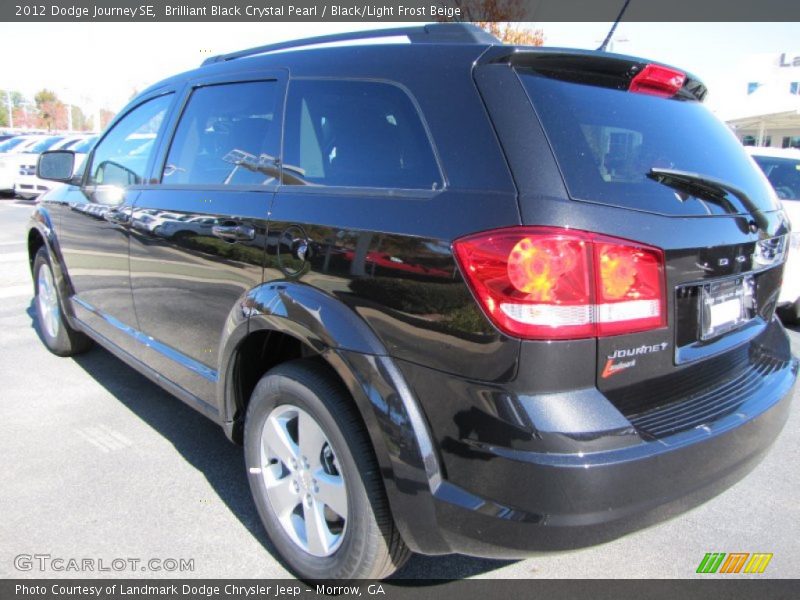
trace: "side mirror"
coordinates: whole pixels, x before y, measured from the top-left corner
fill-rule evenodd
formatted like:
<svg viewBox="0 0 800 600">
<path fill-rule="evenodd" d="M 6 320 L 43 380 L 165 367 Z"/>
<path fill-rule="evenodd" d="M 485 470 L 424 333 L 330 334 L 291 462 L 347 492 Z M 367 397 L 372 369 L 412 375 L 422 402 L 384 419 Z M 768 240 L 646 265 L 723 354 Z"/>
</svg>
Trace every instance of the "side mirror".
<svg viewBox="0 0 800 600">
<path fill-rule="evenodd" d="M 73 151 L 67 150 L 44 151 L 39 157 L 37 164 L 36 175 L 41 179 L 49 180 L 67 183 L 72 180 L 75 160 L 75 155 Z"/>
</svg>

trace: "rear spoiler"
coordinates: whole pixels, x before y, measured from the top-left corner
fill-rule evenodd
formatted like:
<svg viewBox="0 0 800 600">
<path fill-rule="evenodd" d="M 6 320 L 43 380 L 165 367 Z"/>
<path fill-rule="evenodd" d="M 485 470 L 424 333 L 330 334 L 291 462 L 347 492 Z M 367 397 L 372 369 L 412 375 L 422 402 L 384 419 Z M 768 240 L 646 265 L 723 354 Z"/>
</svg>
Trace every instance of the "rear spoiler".
<svg viewBox="0 0 800 600">
<path fill-rule="evenodd" d="M 707 93 L 707 88 L 697 77 L 671 66 L 634 57 L 595 51 L 553 48 L 502 46 L 495 46 L 488 49 L 480 58 L 479 64 L 507 64 L 515 68 L 524 68 L 531 69 L 544 76 L 579 83 L 633 91 L 632 84 L 637 77 L 641 78 L 645 70 L 674 73 L 681 76 L 680 83 L 669 96 L 690 100 L 703 101 Z"/>
</svg>

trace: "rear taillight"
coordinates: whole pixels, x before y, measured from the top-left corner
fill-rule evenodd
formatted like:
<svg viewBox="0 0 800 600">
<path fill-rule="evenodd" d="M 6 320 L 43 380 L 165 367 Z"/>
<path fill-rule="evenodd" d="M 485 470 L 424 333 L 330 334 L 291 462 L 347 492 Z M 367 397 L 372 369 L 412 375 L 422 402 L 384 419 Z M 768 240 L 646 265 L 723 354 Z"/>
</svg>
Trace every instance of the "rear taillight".
<svg viewBox="0 0 800 600">
<path fill-rule="evenodd" d="M 453 245 L 456 258 L 468 284 L 485 312 L 498 328 L 511 336 L 532 339 L 570 339 L 625 334 L 666 326 L 666 313 L 663 254 L 661 250 L 625 240 L 567 229 L 539 227 L 515 227 L 486 232 L 459 239 Z"/>
<path fill-rule="evenodd" d="M 686 79 L 686 75 L 683 72 L 658 65 L 648 64 L 637 74 L 631 80 L 629 86 L 629 91 L 665 97 L 672 97 L 681 89 Z"/>
</svg>

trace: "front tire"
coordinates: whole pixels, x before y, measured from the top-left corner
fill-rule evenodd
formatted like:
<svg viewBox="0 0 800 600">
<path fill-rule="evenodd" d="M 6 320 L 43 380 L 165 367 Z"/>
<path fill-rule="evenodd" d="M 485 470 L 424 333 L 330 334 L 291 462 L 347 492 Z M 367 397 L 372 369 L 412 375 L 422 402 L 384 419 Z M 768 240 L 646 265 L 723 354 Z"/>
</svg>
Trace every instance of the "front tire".
<svg viewBox="0 0 800 600">
<path fill-rule="evenodd" d="M 404 564 L 410 555 L 393 522 L 373 450 L 360 417 L 347 391 L 325 365 L 312 360 L 297 360 L 280 365 L 263 376 L 252 394 L 247 412 L 244 435 L 245 458 L 250 486 L 259 513 L 269 536 L 285 561 L 298 576 L 307 580 L 364 578 L 377 579 L 387 577 Z"/>
<path fill-rule="evenodd" d="M 71 356 L 84 352 L 90 348 L 92 344 L 91 340 L 82 333 L 73 329 L 66 320 L 62 308 L 63 304 L 50 262 L 49 256 L 45 247 L 40 247 L 36 254 L 33 267 L 33 275 L 35 290 L 35 297 L 34 301 L 39 329 L 42 339 L 49 350 L 59 356 Z"/>
</svg>

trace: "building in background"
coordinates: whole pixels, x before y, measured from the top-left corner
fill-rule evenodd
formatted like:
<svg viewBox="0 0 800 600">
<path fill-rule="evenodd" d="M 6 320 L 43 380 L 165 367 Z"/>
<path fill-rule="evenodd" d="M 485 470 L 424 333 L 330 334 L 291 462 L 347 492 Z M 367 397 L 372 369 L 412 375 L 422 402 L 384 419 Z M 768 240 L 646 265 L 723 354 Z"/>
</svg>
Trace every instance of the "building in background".
<svg viewBox="0 0 800 600">
<path fill-rule="evenodd" d="M 800 148 L 800 51 L 787 51 L 774 54 L 761 54 L 753 55 L 743 62 L 741 70 L 725 108 L 719 111 L 719 116 L 729 124 L 744 145 L 783 148 Z"/>
</svg>

